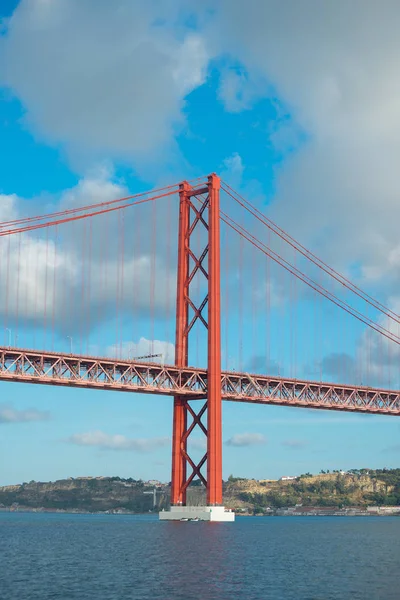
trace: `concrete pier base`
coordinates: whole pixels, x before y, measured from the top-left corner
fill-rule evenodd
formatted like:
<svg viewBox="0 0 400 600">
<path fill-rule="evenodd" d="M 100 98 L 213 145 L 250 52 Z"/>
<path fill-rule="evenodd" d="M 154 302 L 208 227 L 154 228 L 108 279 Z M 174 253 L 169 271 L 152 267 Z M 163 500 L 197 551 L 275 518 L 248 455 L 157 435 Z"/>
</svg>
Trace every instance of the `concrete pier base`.
<svg viewBox="0 0 400 600">
<path fill-rule="evenodd" d="M 172 520 L 177 521 L 186 520 L 190 521 L 195 519 L 201 521 L 226 522 L 233 522 L 235 519 L 235 514 L 233 511 L 227 510 L 222 506 L 171 506 L 169 511 L 161 511 L 159 514 L 159 520 Z"/>
</svg>

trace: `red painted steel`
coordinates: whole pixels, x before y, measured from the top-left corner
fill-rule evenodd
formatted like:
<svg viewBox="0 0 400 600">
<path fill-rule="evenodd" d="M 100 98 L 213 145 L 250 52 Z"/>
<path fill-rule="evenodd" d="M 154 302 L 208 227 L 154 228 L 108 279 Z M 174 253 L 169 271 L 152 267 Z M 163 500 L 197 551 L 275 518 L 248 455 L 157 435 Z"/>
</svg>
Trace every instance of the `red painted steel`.
<svg viewBox="0 0 400 600">
<path fill-rule="evenodd" d="M 171 504 L 176 505 L 186 505 L 186 488 L 197 475 L 207 488 L 207 504 L 212 505 L 222 505 L 222 431 L 221 408 L 221 356 L 220 311 L 220 221 L 219 202 L 220 180 L 216 175 L 211 174 L 206 187 L 191 188 L 187 182 L 182 183 L 180 189 L 180 203 L 178 249 L 177 299 L 176 326 L 176 351 L 175 362 L 177 367 L 187 367 L 188 361 L 189 340 L 195 323 L 200 322 L 207 328 L 208 342 L 208 362 L 205 393 L 206 401 L 198 414 L 189 404 L 187 398 L 176 396 L 174 402 L 172 457 Z M 196 427 L 202 430 L 207 440 L 207 451 L 197 464 L 188 453 L 188 438 Z M 204 276 L 207 284 L 207 292 L 202 302 L 197 307 L 191 295 L 191 285 L 196 277 Z M 207 235 L 207 242 L 202 252 L 197 257 L 191 243 L 191 237 L 200 226 Z M 201 419 L 207 410 L 207 428 Z M 207 478 L 201 469 L 207 462 Z M 203 313 L 208 303 L 207 321 Z M 191 468 L 191 475 L 187 476 L 187 465 Z M 189 323 L 189 309 L 192 310 L 193 315 Z M 189 259 L 193 261 L 193 269 L 189 268 Z M 188 415 L 193 419 L 188 427 Z"/>
<path fill-rule="evenodd" d="M 220 243 L 220 220 L 224 222 L 246 240 L 314 290 L 354 317 L 394 343 L 400 344 L 400 337 L 339 299 L 281 257 L 230 217 L 220 210 L 220 178 L 212 173 L 205 184 L 202 178 L 191 184 L 185 181 L 179 185 L 180 204 L 179 217 L 175 357 L 175 366 L 77 355 L 71 354 L 25 350 L 9 347 L 0 348 L 0 380 L 30 383 L 166 395 L 174 398 L 172 448 L 171 505 L 186 505 L 186 489 L 197 475 L 207 489 L 207 504 L 222 505 L 222 400 L 297 407 L 400 416 L 400 392 L 363 386 L 343 385 L 233 372 L 221 372 Z M 144 194 L 37 217 L 0 223 L 0 237 L 62 224 L 116 211 L 176 193 L 177 185 L 155 190 L 159 194 L 150 198 Z M 244 208 L 302 255 L 329 275 L 392 320 L 399 322 L 400 318 L 345 279 L 301 246 L 225 185 L 225 191 Z M 207 329 L 207 369 L 188 367 L 190 343 L 195 324 Z M 198 463 L 189 455 L 188 444 L 192 432 L 200 429 L 207 438 L 207 450 Z M 202 300 L 191 294 L 192 282 L 203 276 L 208 288 Z M 206 242 L 202 250 L 190 244 L 194 232 L 206 235 Z M 6 284 L 7 312 L 10 262 L 10 240 L 9 236 Z M 44 321 L 47 319 L 47 273 L 46 269 Z M 123 264 L 124 239 L 121 235 L 120 249 Z M 48 257 L 48 233 L 46 233 L 46 264 Z M 91 249 L 91 228 L 89 234 L 89 264 Z M 154 287 L 152 293 L 152 307 L 154 302 Z M 52 318 L 54 330 L 54 307 Z"/>
<path fill-rule="evenodd" d="M 189 401 L 204 399 L 207 392 L 207 370 L 193 367 L 179 368 L 174 366 L 134 361 L 26 350 L 4 347 L 0 347 L 0 380 L 4 381 L 131 392 L 182 397 Z M 291 379 L 281 377 L 233 372 L 221 372 L 221 395 L 223 400 L 270 405 L 293 406 L 305 408 L 334 410 L 391 416 L 400 416 L 400 391 L 361 386 L 343 385 L 333 383 Z"/>
<path fill-rule="evenodd" d="M 208 313 L 208 419 L 207 452 L 208 456 L 207 465 L 207 505 L 222 505 L 222 413 L 221 390 L 221 326 L 220 303 L 220 205 L 219 199 L 220 187 L 220 179 L 214 174 L 209 177 L 209 243 L 208 264 L 209 290 Z"/>
<path fill-rule="evenodd" d="M 179 227 L 178 242 L 177 298 L 176 319 L 175 363 L 178 368 L 186 367 L 188 363 L 188 304 L 187 300 L 189 291 L 188 279 L 189 273 L 189 255 L 187 248 L 189 236 L 190 214 L 189 195 L 189 184 L 185 181 L 180 187 Z M 178 396 L 174 397 L 173 418 L 172 453 L 171 505 L 186 505 L 186 490 L 184 486 L 187 476 L 186 461 L 184 455 L 187 445 L 185 435 L 187 428 L 187 402 L 185 398 Z"/>
</svg>

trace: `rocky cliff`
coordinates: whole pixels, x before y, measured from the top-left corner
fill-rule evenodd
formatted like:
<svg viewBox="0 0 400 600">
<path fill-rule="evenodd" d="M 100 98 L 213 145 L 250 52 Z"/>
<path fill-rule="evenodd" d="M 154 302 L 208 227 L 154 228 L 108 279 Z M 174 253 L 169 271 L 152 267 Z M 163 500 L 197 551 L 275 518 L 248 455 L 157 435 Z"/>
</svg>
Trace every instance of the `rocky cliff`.
<svg viewBox="0 0 400 600">
<path fill-rule="evenodd" d="M 381 505 L 400 505 L 400 469 L 367 470 L 363 469 L 346 472 L 323 473 L 315 475 L 306 474 L 289 481 L 265 480 L 252 480 L 230 476 L 228 481 L 224 483 L 224 502 L 227 507 L 246 512 L 265 512 L 270 508 L 274 509 L 302 504 L 309 506 L 334 507 Z M 153 494 L 154 486 L 138 480 L 115 477 L 100 477 L 96 478 L 73 478 L 45 483 L 33 481 L 19 485 L 0 487 L 0 508 L 18 508 L 58 510 L 74 510 L 94 512 L 113 511 L 146 512 L 153 509 Z M 155 510 L 169 507 L 170 489 L 168 484 L 157 484 Z M 198 505 L 206 503 L 204 486 L 194 485 L 188 489 L 188 503 Z"/>
<path fill-rule="evenodd" d="M 247 508 L 262 510 L 268 507 L 279 508 L 301 504 L 311 506 L 339 507 L 354 506 L 365 507 L 369 505 L 400 505 L 400 469 L 365 470 L 355 470 L 347 472 L 322 473 L 318 475 L 306 474 L 289 481 L 259 480 L 250 480 L 231 477 L 227 483 L 224 496 L 226 505 L 235 504 L 237 508 Z"/>
</svg>

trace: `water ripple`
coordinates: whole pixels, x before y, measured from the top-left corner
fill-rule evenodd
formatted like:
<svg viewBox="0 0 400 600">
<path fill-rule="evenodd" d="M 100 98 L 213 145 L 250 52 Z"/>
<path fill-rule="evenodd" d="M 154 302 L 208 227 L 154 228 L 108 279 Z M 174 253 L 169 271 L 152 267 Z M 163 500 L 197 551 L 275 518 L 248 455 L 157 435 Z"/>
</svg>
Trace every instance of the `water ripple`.
<svg viewBox="0 0 400 600">
<path fill-rule="evenodd" d="M 153 516 L 131 516 L 0 513 L 0 600 L 298 600 L 399 600 L 398 573 L 400 564 L 400 518 L 238 518 L 235 524 L 160 522 Z"/>
</svg>

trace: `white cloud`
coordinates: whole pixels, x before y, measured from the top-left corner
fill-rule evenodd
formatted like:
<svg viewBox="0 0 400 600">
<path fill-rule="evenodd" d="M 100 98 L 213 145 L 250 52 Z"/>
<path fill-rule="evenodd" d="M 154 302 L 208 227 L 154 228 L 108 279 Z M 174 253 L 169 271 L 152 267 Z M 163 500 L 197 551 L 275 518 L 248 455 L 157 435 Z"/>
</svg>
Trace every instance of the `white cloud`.
<svg viewBox="0 0 400 600">
<path fill-rule="evenodd" d="M 397 2 L 388 0 L 384 9 L 371 0 L 325 5 L 309 0 L 280 4 L 270 0 L 222 0 L 207 21 L 202 19 L 196 33 L 182 24 L 182 11 L 187 5 L 182 2 L 151 2 L 141 5 L 121 0 L 117 9 L 104 3 L 93 11 L 90 3 L 76 1 L 47 3 L 23 0 L 18 6 L 0 43 L 0 77 L 23 102 L 30 126 L 45 139 L 65 143 L 71 149 L 117 158 L 136 157 L 164 148 L 182 122 L 182 110 L 185 96 L 204 81 L 209 60 L 217 54 L 232 58 L 232 68 L 224 63 L 219 91 L 227 110 L 239 111 L 249 108 L 257 97 L 270 96 L 290 118 L 271 135 L 275 142 L 289 147 L 303 130 L 307 140 L 276 172 L 277 195 L 269 213 L 278 223 L 337 267 L 346 271 L 350 262 L 359 265 L 364 282 L 379 287 L 381 294 L 396 293 L 400 260 L 397 223 L 400 217 L 397 183 L 397 156 L 400 151 L 400 83 L 395 57 L 400 49 L 397 27 L 400 10 Z M 52 242 L 47 250 L 41 241 L 32 237 L 21 250 L 27 257 L 20 274 L 20 297 L 32 298 L 34 279 L 45 285 L 47 263 L 48 312 L 63 315 L 62 299 L 52 295 L 52 277 L 55 267 L 66 285 L 68 298 L 75 298 L 82 276 L 82 258 L 72 239 L 65 239 L 55 265 Z M 144 290 L 150 287 L 149 235 L 140 254 L 125 264 L 126 280 L 133 283 L 122 290 L 120 305 L 149 311 L 149 302 Z M 60 200 L 63 206 L 82 204 L 87 197 L 106 198 L 125 193 L 124 186 L 111 181 L 108 174 L 88 177 Z M 118 260 L 115 252 L 108 257 L 109 284 L 105 287 L 97 267 L 91 270 L 91 288 L 101 315 L 114 307 Z M 167 302 L 163 290 L 169 288 L 173 298 L 175 283 L 159 252 L 156 263 L 157 282 L 153 309 L 161 311 Z M 225 160 L 225 167 L 242 180 L 244 166 L 240 154 L 235 153 Z M 16 197 L 0 197 L 0 219 L 12 215 L 17 201 Z M 36 304 L 26 301 L 18 310 L 43 315 L 43 297 L 39 291 Z M 259 291 L 261 301 L 268 292 L 279 305 L 279 290 Z M 16 288 L 15 269 L 11 269 L 11 289 Z M 102 230 L 99 225 L 97 251 L 101 251 Z M 13 311 L 15 294 L 11 292 L 8 311 Z M 62 48 L 63 53 L 48 52 L 48 48 Z M 143 280 L 138 294 L 133 282 Z M 249 190 L 244 190 L 244 195 L 261 196 Z M 107 29 L 109 44 L 101 33 Z M 4 264 L 6 248 L 0 254 Z M 199 13 L 210 7 L 203 4 Z"/>
<path fill-rule="evenodd" d="M 399 389 L 400 385 L 400 374 L 398 368 L 400 357 L 400 346 L 394 342 L 390 341 L 380 334 L 367 327 L 358 338 L 352 355 L 346 352 L 340 353 L 331 353 L 325 356 L 321 362 L 322 369 L 329 379 L 334 379 L 341 382 L 374 386 L 382 388 Z M 400 325 L 387 317 L 376 318 L 380 326 L 400 338 Z M 400 300 L 392 298 L 390 304 L 391 309 L 398 314 L 400 306 Z"/>
<path fill-rule="evenodd" d="M 165 246 L 169 244 L 176 228 L 174 216 L 166 214 L 172 208 L 161 200 L 155 213 L 147 204 L 124 210 L 123 215 L 110 214 L 52 228 L 15 235 L 0 237 L 0 257 L 2 272 L 7 284 L 0 287 L 0 313 L 6 315 L 7 325 L 16 331 L 16 323 L 34 324 L 54 328 L 70 334 L 89 326 L 87 315 L 96 314 L 90 326 L 99 325 L 113 313 L 134 312 L 134 318 L 145 315 L 166 315 L 167 309 L 172 307 L 176 288 L 175 249 L 167 253 Z M 102 169 L 92 175 L 80 180 L 74 188 L 66 190 L 52 202 L 50 210 L 63 210 L 119 198 L 128 195 L 126 188 L 113 180 L 108 170 Z M 16 196 L 1 196 L 0 219 L 16 219 L 25 214 L 25 202 Z M 164 235 L 145 235 L 142 230 L 145 221 L 154 232 L 154 223 L 164 230 L 169 219 L 171 227 Z M 123 235 L 124 245 L 120 240 Z"/>
<path fill-rule="evenodd" d="M 173 70 L 173 79 L 178 89 L 184 94 L 188 93 L 203 83 L 205 79 L 206 71 L 206 67 L 208 63 L 208 54 L 202 37 L 198 35 L 192 34 L 187 36 L 179 48 L 176 58 L 176 66 Z"/>
<path fill-rule="evenodd" d="M 267 440 L 263 434 L 257 433 L 244 433 L 240 434 L 236 434 L 234 435 L 226 441 L 226 445 L 231 446 L 240 447 L 244 447 L 258 445 L 263 445 L 267 443 Z"/>
<path fill-rule="evenodd" d="M 389 0 L 383 6 L 371 0 L 324 3 L 314 1 L 277 3 L 272 0 L 222 0 L 209 36 L 218 41 L 220 51 L 231 55 L 235 65 L 239 61 L 250 78 L 261 73 L 271 86 L 263 91 L 265 96 L 276 97 L 288 106 L 295 132 L 301 128 L 307 141 L 285 161 L 277 172 L 277 199 L 268 214 L 301 241 L 317 249 L 327 261 L 344 270 L 352 263 L 361 263 L 364 283 L 396 284 L 398 273 L 398 238 L 397 223 L 400 218 L 397 157 L 400 151 L 400 80 L 395 58 L 400 50 L 398 31 L 400 7 L 397 2 Z M 246 77 L 235 78 L 231 95 L 234 99 L 239 82 L 242 96 L 246 93 Z M 285 127 L 285 137 L 291 139 L 289 122 Z"/>
<path fill-rule="evenodd" d="M 106 356 L 121 358 L 130 358 L 158 354 L 162 354 L 161 358 L 154 359 L 156 363 L 162 361 L 166 364 L 174 364 L 175 360 L 175 346 L 171 342 L 156 340 L 149 340 L 143 337 L 141 337 L 138 342 L 130 341 L 125 341 L 120 345 L 113 345 L 108 347 L 106 351 Z"/>
<path fill-rule="evenodd" d="M 91 446 L 106 450 L 145 452 L 150 452 L 160 447 L 164 447 L 170 445 L 170 439 L 167 437 L 149 438 L 145 439 L 133 438 L 129 438 L 123 435 L 111 435 L 98 430 L 84 433 L 71 435 L 66 441 L 73 444 L 83 446 Z"/>
<path fill-rule="evenodd" d="M 221 174 L 221 179 L 226 179 L 234 185 L 241 185 L 244 169 L 244 165 L 241 156 L 235 151 L 231 156 L 227 157 L 223 162 L 224 170 Z"/>
<path fill-rule="evenodd" d="M 6 222 L 15 219 L 17 215 L 17 211 L 16 206 L 18 199 L 16 195 L 8 195 L 0 194 L 0 222 Z"/>
<path fill-rule="evenodd" d="M 252 108 L 253 103 L 262 96 L 268 94 L 268 86 L 266 82 L 263 78 L 252 76 L 242 70 L 235 68 L 227 68 L 222 71 L 221 76 L 218 94 L 221 101 L 223 102 L 225 110 L 235 113 Z"/>
<path fill-rule="evenodd" d="M 80 179 L 75 187 L 67 189 L 62 193 L 56 210 L 66 210 L 89 205 L 105 202 L 129 195 L 128 189 L 122 183 L 113 180 L 114 175 L 113 170 L 110 166 L 103 163 L 89 171 L 85 176 Z"/>
<path fill-rule="evenodd" d="M 8 404 L 0 404 L 0 423 L 15 423 L 34 422 L 48 420 L 50 417 L 50 413 L 45 411 L 40 411 L 34 408 L 28 409 L 19 410 L 14 408 Z"/>
<path fill-rule="evenodd" d="M 397 227 L 400 214 L 397 179 L 397 156 L 400 151 L 400 82 L 395 58 L 400 50 L 398 31 L 399 3 L 388 0 L 384 7 L 372 0 L 355 0 L 349 3 L 319 3 L 312 0 L 277 3 L 272 0 L 221 0 L 216 9 L 212 3 L 162 2 L 135 3 L 121 0 L 117 8 L 109 3 L 21 0 L 8 24 L 8 30 L 0 41 L 0 78 L 22 101 L 27 111 L 27 121 L 37 134 L 49 141 L 65 144 L 76 153 L 118 159 L 125 157 L 137 159 L 163 153 L 184 121 L 183 110 L 185 95 L 204 82 L 209 60 L 218 55 L 224 57 L 219 92 L 227 110 L 247 110 L 256 98 L 267 97 L 283 108 L 279 112 L 291 114 L 269 136 L 273 144 L 296 149 L 276 173 L 277 196 L 269 215 L 338 268 L 346 270 L 350 262 L 360 264 L 364 284 L 396 286 L 400 254 Z M 182 24 L 194 12 L 198 18 L 196 31 Z M 299 131 L 304 132 L 306 143 L 298 146 Z"/>
<path fill-rule="evenodd" d="M 209 58 L 203 38 L 188 27 L 176 26 L 176 20 L 182 8 L 188 8 L 183 2 L 170 3 L 155 1 L 144 3 L 122 0 L 117 4 L 60 0 L 44 3 L 38 0 L 21 0 L 7 24 L 7 30 L 0 40 L 0 79 L 22 102 L 27 110 L 26 121 L 37 135 L 52 143 L 64 142 L 74 154 L 94 156 L 140 158 L 144 155 L 160 154 L 165 146 L 170 144 L 176 128 L 185 125 L 182 110 L 185 96 L 192 90 L 203 83 Z"/>
</svg>

